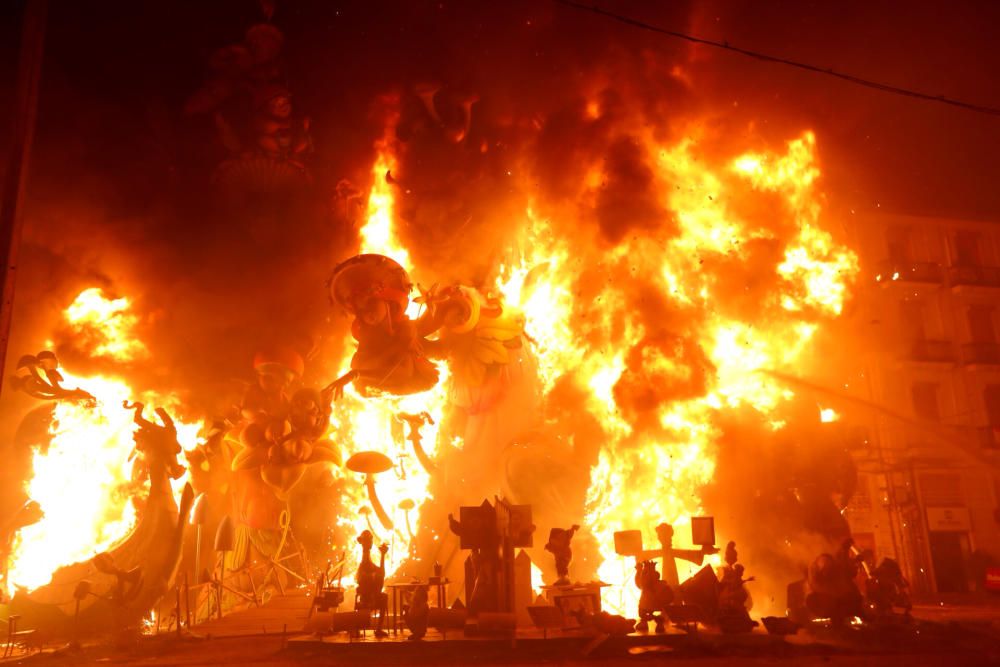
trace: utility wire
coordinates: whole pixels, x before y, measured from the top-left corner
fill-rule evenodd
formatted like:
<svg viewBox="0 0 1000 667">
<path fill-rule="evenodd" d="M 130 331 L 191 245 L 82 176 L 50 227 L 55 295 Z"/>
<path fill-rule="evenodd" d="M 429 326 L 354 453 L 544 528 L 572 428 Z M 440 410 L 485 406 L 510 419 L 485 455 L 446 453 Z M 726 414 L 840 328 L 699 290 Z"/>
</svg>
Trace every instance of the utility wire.
<svg viewBox="0 0 1000 667">
<path fill-rule="evenodd" d="M 836 78 L 858 85 L 885 92 L 948 105 L 984 114 L 1000 116 L 1000 108 L 981 105 L 939 95 L 934 95 L 879 82 L 827 68 L 746 49 L 731 45 L 727 42 L 722 42 L 698 37 L 688 34 L 652 25 L 639 20 L 603 9 L 595 5 L 584 4 L 573 0 L 554 0 L 558 3 L 576 9 L 593 13 L 636 28 L 665 35 L 693 43 L 700 44 L 733 52 L 763 61 L 784 65 Z"/>
</svg>

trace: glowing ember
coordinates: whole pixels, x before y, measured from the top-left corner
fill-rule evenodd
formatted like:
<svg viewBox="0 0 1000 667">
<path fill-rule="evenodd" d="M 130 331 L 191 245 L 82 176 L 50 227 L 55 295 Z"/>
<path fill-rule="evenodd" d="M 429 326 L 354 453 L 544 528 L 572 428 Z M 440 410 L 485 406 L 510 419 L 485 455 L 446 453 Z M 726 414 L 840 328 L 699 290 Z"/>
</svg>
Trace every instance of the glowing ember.
<svg viewBox="0 0 1000 667">
<path fill-rule="evenodd" d="M 829 423 L 834 422 L 840 419 L 840 415 L 836 411 L 831 408 L 820 408 L 820 419 L 822 423 Z"/>
</svg>

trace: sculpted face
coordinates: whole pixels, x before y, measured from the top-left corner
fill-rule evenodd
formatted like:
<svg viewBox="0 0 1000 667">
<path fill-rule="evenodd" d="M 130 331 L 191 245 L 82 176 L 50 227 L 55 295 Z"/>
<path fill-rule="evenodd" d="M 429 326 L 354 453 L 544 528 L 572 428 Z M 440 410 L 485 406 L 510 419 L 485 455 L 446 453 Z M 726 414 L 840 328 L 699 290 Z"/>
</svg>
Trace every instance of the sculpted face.
<svg viewBox="0 0 1000 667">
<path fill-rule="evenodd" d="M 260 386 L 267 394 L 274 395 L 284 392 L 291 383 L 293 376 L 291 372 L 284 371 L 276 369 L 268 369 L 270 370 L 258 372 L 258 381 Z"/>
<path fill-rule="evenodd" d="M 271 115 L 277 118 L 288 118 L 292 112 L 291 100 L 286 96 L 279 96 L 272 99 L 268 104 L 268 108 Z"/>
<path fill-rule="evenodd" d="M 386 320 L 389 314 L 388 305 L 385 301 L 374 296 L 366 296 L 359 300 L 357 304 L 357 310 L 358 316 L 365 324 L 372 325 L 376 325 Z"/>
<path fill-rule="evenodd" d="M 358 540 L 359 544 L 366 550 L 370 550 L 373 544 L 373 536 L 371 532 L 366 530 L 359 535 Z"/>
<path fill-rule="evenodd" d="M 298 415 L 304 418 L 308 421 L 315 422 L 319 417 L 320 410 L 319 403 L 319 397 L 312 392 L 308 391 L 299 391 L 293 398 L 293 411 Z"/>
</svg>

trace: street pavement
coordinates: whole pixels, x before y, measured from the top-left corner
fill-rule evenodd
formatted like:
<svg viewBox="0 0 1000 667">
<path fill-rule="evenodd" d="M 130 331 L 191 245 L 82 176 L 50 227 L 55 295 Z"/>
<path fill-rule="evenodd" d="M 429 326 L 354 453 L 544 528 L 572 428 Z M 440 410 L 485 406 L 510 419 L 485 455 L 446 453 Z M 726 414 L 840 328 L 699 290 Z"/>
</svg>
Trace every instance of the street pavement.
<svg viewBox="0 0 1000 667">
<path fill-rule="evenodd" d="M 799 633 L 785 642 L 761 633 L 730 637 L 700 631 L 698 637 L 662 646 L 634 647 L 609 654 L 596 651 L 585 658 L 581 648 L 573 648 L 560 655 L 527 655 L 523 652 L 494 651 L 481 655 L 476 652 L 477 642 L 459 642 L 453 656 L 420 659 L 421 651 L 395 650 L 391 655 L 374 650 L 369 654 L 356 644 L 348 656 L 324 647 L 296 650 L 288 638 L 273 634 L 205 640 L 181 640 L 165 636 L 144 639 L 129 652 L 99 645 L 76 651 L 62 649 L 0 662 L 0 667 L 17 664 L 44 667 L 94 667 L 112 665 L 160 667 L 216 667 L 234 665 L 258 667 L 290 667 L 302 665 L 439 665 L 480 667 L 484 665 L 537 666 L 631 665 L 662 664 L 688 667 L 720 667 L 724 665 L 811 667 L 859 667 L 873 665 L 903 665 L 917 667 L 1000 665 L 1000 605 L 931 604 L 914 608 L 915 621 L 910 625 L 897 625 L 886 628 L 865 627 Z"/>
</svg>

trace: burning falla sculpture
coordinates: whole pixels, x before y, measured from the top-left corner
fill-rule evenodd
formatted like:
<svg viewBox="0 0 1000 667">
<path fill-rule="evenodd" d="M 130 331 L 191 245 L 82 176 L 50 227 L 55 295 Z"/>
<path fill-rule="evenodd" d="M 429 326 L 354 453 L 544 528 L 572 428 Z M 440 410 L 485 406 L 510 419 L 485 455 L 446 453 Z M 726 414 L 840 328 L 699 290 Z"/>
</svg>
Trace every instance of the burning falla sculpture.
<svg viewBox="0 0 1000 667">
<path fill-rule="evenodd" d="M 245 424 L 240 435 L 243 448 L 234 458 L 232 465 L 234 471 L 259 470 L 261 478 L 273 491 L 280 500 L 286 498 L 288 493 L 302 478 L 309 464 L 323 461 L 336 462 L 339 458 L 331 442 L 323 438 L 329 425 L 331 390 L 318 391 L 302 387 L 289 397 L 288 392 L 292 382 L 303 373 L 303 362 L 300 356 L 290 349 L 278 348 L 257 354 L 254 363 L 258 382 L 250 388 L 245 395 L 241 411 Z"/>
<path fill-rule="evenodd" d="M 432 388 L 439 379 L 438 370 L 430 358 L 448 358 L 456 382 L 477 387 L 488 381 L 488 368 L 507 363 L 509 351 L 520 347 L 524 323 L 523 316 L 494 299 L 466 286 L 433 287 L 415 300 L 426 308 L 418 318 L 412 319 L 406 314 L 413 284 L 404 268 L 391 258 L 376 254 L 363 254 L 351 258 L 336 266 L 328 283 L 331 300 L 353 317 L 352 333 L 359 346 L 351 362 L 351 369 L 330 385 L 334 398 L 341 396 L 346 386 L 351 383 L 362 396 L 416 394 Z M 436 341 L 428 338 L 438 333 Z"/>
<path fill-rule="evenodd" d="M 32 591 L 19 590 L 10 602 L 9 613 L 20 615 L 23 627 L 43 628 L 49 637 L 66 637 L 137 628 L 141 620 L 170 587 L 179 566 L 184 527 L 193 502 L 193 490 L 186 484 L 178 507 L 169 482 L 183 470 L 177 460 L 181 450 L 173 420 L 164 409 L 156 409 L 160 424 L 144 418 L 142 403 L 134 403 L 127 406 L 135 411 L 135 457 L 140 464 L 135 469 L 149 481 L 149 494 L 142 506 L 137 525 L 121 543 L 91 560 L 65 566 L 53 573 L 51 582 Z"/>
<path fill-rule="evenodd" d="M 35 398 L 46 400 L 70 400 L 88 402 L 92 403 L 95 399 L 93 395 L 79 388 L 69 389 L 62 386 L 64 379 L 58 368 L 59 363 L 55 354 L 49 350 L 44 350 L 34 355 L 25 355 L 20 358 L 12 382 L 13 389 L 22 391 Z"/>
<path fill-rule="evenodd" d="M 217 167 L 214 180 L 223 187 L 233 187 L 238 191 L 271 191 L 297 187 L 312 180 L 302 158 L 312 150 L 309 118 L 297 118 L 293 113 L 292 94 L 283 83 L 285 78 L 280 63 L 280 55 L 285 39 L 281 31 L 270 22 L 257 24 L 248 28 L 242 41 L 217 49 L 210 57 L 208 75 L 204 84 L 185 103 L 185 113 L 189 115 L 210 115 L 221 143 L 231 155 Z"/>
<path fill-rule="evenodd" d="M 359 347 L 351 362 L 351 370 L 331 384 L 335 397 L 342 395 L 345 386 L 351 382 L 363 397 L 379 393 L 403 395 L 421 392 L 433 387 L 438 379 L 438 371 L 427 355 L 425 338 L 437 329 L 436 323 L 429 313 L 417 320 L 410 319 L 406 314 L 412 284 L 405 270 L 395 261 L 382 255 L 366 254 L 351 258 L 336 267 L 329 282 L 331 299 L 346 310 L 354 319 L 351 329 Z"/>
</svg>

